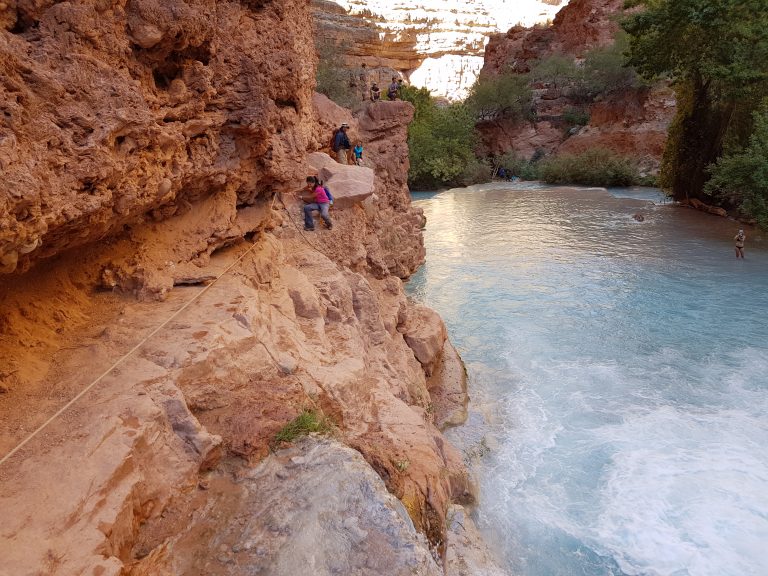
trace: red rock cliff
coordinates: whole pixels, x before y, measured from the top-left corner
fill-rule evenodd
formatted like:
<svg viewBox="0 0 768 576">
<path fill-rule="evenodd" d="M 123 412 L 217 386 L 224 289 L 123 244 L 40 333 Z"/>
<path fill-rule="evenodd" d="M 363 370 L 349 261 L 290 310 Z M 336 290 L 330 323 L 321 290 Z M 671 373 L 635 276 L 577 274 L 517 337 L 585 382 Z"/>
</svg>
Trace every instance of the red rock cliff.
<svg viewBox="0 0 768 576">
<path fill-rule="evenodd" d="M 327 548 L 319 572 L 438 574 L 427 544 L 445 551 L 448 505 L 472 500 L 472 490 L 460 455 L 442 437 L 437 425 L 460 421 L 466 395 L 463 369 L 437 313 L 407 301 L 401 282 L 423 261 L 422 214 L 409 205 L 406 127 L 414 112 L 407 102 L 379 103 L 354 117 L 312 93 L 314 64 L 307 3 L 282 0 L 267 2 L 92 2 L 79 3 L 3 2 L 1 31 L 0 160 L 6 178 L 0 191 L 0 250 L 4 273 L 0 289 L 0 504 L 5 524 L 0 539 L 0 572 L 123 575 L 209 574 L 296 573 L 296 558 L 311 558 L 334 518 L 339 537 L 329 541 L 352 548 Z M 292 455 L 271 458 L 277 432 L 306 409 L 331 419 L 335 441 L 356 448 L 400 502 L 381 496 L 404 539 L 377 537 L 382 525 L 366 524 L 339 489 L 339 502 L 314 501 L 323 528 L 314 541 L 253 495 L 267 494 L 306 463 L 311 484 L 322 483 L 338 459 Z M 319 156 L 332 175 L 348 171 L 370 188 L 337 192 L 349 199 L 332 210 L 333 230 L 302 231 L 301 203 L 292 195 Z M 318 152 L 332 127 L 346 119 L 366 150 L 366 167 L 340 167 Z M 357 545 L 367 533 L 375 545 L 362 556 Z M 356 482 L 341 471 L 340 485 Z"/>
<path fill-rule="evenodd" d="M 639 160 L 641 169 L 651 172 L 658 170 L 666 139 L 667 130 L 675 111 L 674 93 L 667 87 L 659 85 L 651 88 L 628 89 L 612 94 L 589 106 L 589 124 L 570 133 L 562 120 L 564 110 L 581 106 L 566 95 L 539 86 L 534 92 L 534 103 L 537 114 L 537 121 L 517 125 L 506 122 L 485 123 L 481 128 L 484 143 L 488 151 L 499 154 L 511 150 L 528 159 L 537 153 L 576 153 L 592 147 L 607 148 Z M 624 4 L 621 0 L 573 0 L 557 14 L 552 26 L 531 28 L 514 27 L 505 34 L 492 36 L 487 46 L 482 74 L 496 74 L 507 71 L 527 73 L 535 62 L 555 54 L 563 54 L 579 60 L 591 49 L 611 44 L 618 27 L 617 18 Z"/>
</svg>

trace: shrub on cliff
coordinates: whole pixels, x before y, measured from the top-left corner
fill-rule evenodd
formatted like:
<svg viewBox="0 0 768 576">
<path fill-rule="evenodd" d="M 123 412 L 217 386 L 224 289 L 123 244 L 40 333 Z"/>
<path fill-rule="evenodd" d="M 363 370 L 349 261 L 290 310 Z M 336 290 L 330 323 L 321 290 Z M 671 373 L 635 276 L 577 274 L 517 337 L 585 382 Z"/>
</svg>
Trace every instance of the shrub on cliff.
<svg viewBox="0 0 768 576">
<path fill-rule="evenodd" d="M 768 101 L 753 115 L 755 127 L 747 146 L 722 157 L 710 168 L 711 177 L 706 186 L 706 191 L 714 196 L 725 200 L 727 204 L 737 207 L 742 213 L 755 217 L 761 226 L 768 227 Z"/>
<path fill-rule="evenodd" d="M 432 189 L 447 185 L 464 185 L 488 180 L 490 176 L 490 169 L 485 166 L 485 177 L 479 180 L 483 170 L 473 151 L 476 140 L 474 129 L 474 116 L 469 107 L 462 103 L 438 106 L 430 95 L 428 90 L 404 87 L 401 94 L 403 99 L 412 102 L 416 108 L 414 118 L 408 130 L 409 160 L 410 158 L 409 187 L 420 189 Z"/>
<path fill-rule="evenodd" d="M 509 73 L 499 75 L 479 77 L 469 91 L 466 103 L 478 121 L 512 120 L 516 121 L 531 118 L 532 102 L 532 94 L 527 76 Z"/>
<path fill-rule="evenodd" d="M 579 154 L 565 154 L 546 158 L 538 162 L 537 169 L 539 179 L 549 184 L 574 184 L 594 186 L 627 186 L 638 182 L 640 178 L 638 171 L 631 160 L 606 149 L 594 148 Z"/>
</svg>

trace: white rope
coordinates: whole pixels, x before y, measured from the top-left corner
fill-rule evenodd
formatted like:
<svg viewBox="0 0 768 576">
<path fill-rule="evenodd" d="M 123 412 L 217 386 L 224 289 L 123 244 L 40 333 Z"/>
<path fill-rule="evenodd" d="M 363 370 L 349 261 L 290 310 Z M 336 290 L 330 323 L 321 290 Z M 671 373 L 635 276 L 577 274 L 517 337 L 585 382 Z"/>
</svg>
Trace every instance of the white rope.
<svg viewBox="0 0 768 576">
<path fill-rule="evenodd" d="M 233 263 L 210 283 L 201 290 L 178 310 L 145 337 L 135 346 L 113 364 L 85 388 L 54 414 L 45 422 L 35 430 L 13 449 L 0 459 L 0 466 L 8 460 L 17 452 L 58 417 L 74 404 L 127 358 L 141 347 L 153 336 L 157 333 L 214 285 L 249 253 L 250 253 L 256 244 L 254 243 Z"/>
</svg>

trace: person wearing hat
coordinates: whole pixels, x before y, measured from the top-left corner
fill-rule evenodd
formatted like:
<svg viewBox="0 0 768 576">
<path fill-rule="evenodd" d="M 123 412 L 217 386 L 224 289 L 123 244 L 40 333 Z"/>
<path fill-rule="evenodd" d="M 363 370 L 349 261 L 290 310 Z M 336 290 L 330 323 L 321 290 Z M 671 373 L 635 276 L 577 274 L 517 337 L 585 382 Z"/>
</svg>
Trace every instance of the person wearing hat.
<svg viewBox="0 0 768 576">
<path fill-rule="evenodd" d="M 347 164 L 347 152 L 352 147 L 346 132 L 348 127 L 348 123 L 342 123 L 340 127 L 335 134 L 332 148 L 336 155 L 337 161 L 341 164 Z"/>
<path fill-rule="evenodd" d="M 744 245 L 746 237 L 743 229 L 739 229 L 738 234 L 734 237 L 735 243 L 735 249 L 737 260 L 740 256 L 740 258 L 744 259 Z"/>
</svg>

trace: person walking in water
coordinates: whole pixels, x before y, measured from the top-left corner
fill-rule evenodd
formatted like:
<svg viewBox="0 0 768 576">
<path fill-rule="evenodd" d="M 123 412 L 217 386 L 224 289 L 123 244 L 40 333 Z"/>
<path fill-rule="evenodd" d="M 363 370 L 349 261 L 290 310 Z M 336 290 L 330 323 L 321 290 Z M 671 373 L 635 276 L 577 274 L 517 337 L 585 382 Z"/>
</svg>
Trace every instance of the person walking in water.
<svg viewBox="0 0 768 576">
<path fill-rule="evenodd" d="M 744 245 L 746 237 L 743 229 L 740 229 L 737 234 L 734 238 L 735 242 L 735 249 L 737 260 L 740 256 L 740 258 L 744 259 Z"/>
<path fill-rule="evenodd" d="M 347 164 L 347 152 L 351 147 L 349 139 L 346 133 L 349 124 L 343 123 L 340 128 L 336 132 L 333 142 L 333 150 L 336 154 L 337 162 L 341 164 Z"/>
<path fill-rule="evenodd" d="M 313 213 L 316 209 L 320 214 L 328 229 L 332 229 L 332 222 L 329 215 L 329 211 L 330 201 L 321 182 L 314 176 L 308 176 L 306 179 L 307 186 L 302 192 L 301 198 L 305 202 L 304 209 L 304 230 L 309 231 L 314 231 L 314 222 Z"/>
<path fill-rule="evenodd" d="M 355 164 L 359 166 L 362 165 L 362 161 L 363 147 L 362 145 L 359 141 L 353 149 Z"/>
</svg>

